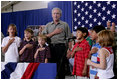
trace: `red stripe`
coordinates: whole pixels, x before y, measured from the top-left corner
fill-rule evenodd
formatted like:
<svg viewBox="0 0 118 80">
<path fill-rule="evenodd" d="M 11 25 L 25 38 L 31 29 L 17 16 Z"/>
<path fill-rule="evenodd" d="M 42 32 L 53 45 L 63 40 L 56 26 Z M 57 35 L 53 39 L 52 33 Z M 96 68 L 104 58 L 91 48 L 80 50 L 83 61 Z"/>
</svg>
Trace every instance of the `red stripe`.
<svg viewBox="0 0 118 80">
<path fill-rule="evenodd" d="M 31 79 L 32 77 L 32 76 L 37 69 L 40 63 L 29 63 L 29 64 L 21 79 Z"/>
<path fill-rule="evenodd" d="M 106 48 L 110 53 L 111 55 L 113 52 L 111 47 L 103 47 Z"/>
<path fill-rule="evenodd" d="M 100 58 L 98 57 L 97 56 L 97 61 L 100 62 Z"/>
</svg>

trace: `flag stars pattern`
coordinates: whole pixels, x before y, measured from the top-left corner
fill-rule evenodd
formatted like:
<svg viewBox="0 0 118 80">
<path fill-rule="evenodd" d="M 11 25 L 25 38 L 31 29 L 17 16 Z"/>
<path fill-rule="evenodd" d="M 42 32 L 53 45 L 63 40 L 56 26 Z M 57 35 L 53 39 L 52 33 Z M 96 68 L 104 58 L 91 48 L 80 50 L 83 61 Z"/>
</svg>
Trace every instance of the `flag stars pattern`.
<svg viewBox="0 0 118 80">
<path fill-rule="evenodd" d="M 78 17 L 80 17 L 80 15 L 82 14 L 78 13 Z"/>
<path fill-rule="evenodd" d="M 101 22 L 98 22 L 98 25 L 101 25 Z"/>
<path fill-rule="evenodd" d="M 77 8 L 80 8 L 80 5 L 78 5 Z"/>
<path fill-rule="evenodd" d="M 100 11 L 97 15 L 100 17 L 101 15 Z"/>
<path fill-rule="evenodd" d="M 88 15 L 88 11 L 87 12 L 86 10 L 85 15 Z"/>
<path fill-rule="evenodd" d="M 95 13 L 98 11 L 95 9 L 92 11 Z"/>
<path fill-rule="evenodd" d="M 115 16 L 117 15 L 113 14 L 112 17 L 112 19 L 115 19 Z"/>
<path fill-rule="evenodd" d="M 88 6 L 88 3 L 85 3 L 85 6 Z"/>
<path fill-rule="evenodd" d="M 77 10 L 75 8 L 74 13 L 77 13 Z"/>
<path fill-rule="evenodd" d="M 82 15 L 81 19 L 84 20 L 84 17 Z"/>
<path fill-rule="evenodd" d="M 74 5 L 78 4 L 76 3 L 78 2 L 74 2 Z"/>
<path fill-rule="evenodd" d="M 91 23 L 89 25 L 91 28 L 93 24 Z"/>
<path fill-rule="evenodd" d="M 81 11 L 84 11 L 84 8 L 82 8 Z"/>
<path fill-rule="evenodd" d="M 105 11 L 106 7 L 103 6 L 102 11 Z"/>
<path fill-rule="evenodd" d="M 107 15 L 110 15 L 111 11 L 108 10 L 107 13 Z"/>
<path fill-rule="evenodd" d="M 92 15 L 90 13 L 89 18 L 92 18 Z"/>
<path fill-rule="evenodd" d="M 106 22 L 109 20 L 110 21 L 115 21 L 116 25 L 117 23 L 117 1 L 73 1 L 73 30 L 76 31 L 77 27 L 88 27 L 86 28 L 91 29 L 93 26 L 100 25 L 106 26 Z"/>
<path fill-rule="evenodd" d="M 100 7 L 101 7 L 101 4 L 99 2 L 97 6 Z"/>
<path fill-rule="evenodd" d="M 77 18 L 75 18 L 74 20 L 76 23 L 77 19 Z"/>
<path fill-rule="evenodd" d="M 85 23 L 88 24 L 88 20 L 86 20 Z"/>
<path fill-rule="evenodd" d="M 78 24 L 79 25 L 82 23 L 79 21 Z"/>
<path fill-rule="evenodd" d="M 77 26 L 75 26 L 74 28 L 76 31 L 77 27 Z"/>
<path fill-rule="evenodd" d="M 92 6 L 90 4 L 89 9 L 92 9 Z"/>
<path fill-rule="evenodd" d="M 109 2 L 108 0 L 107 5 L 110 5 L 110 1 Z"/>
<path fill-rule="evenodd" d="M 114 3 L 112 6 L 112 9 L 115 8 L 116 5 Z"/>
<path fill-rule="evenodd" d="M 102 19 L 103 20 L 105 20 L 107 18 L 103 16 Z"/>
<path fill-rule="evenodd" d="M 95 23 L 97 20 L 96 18 L 93 19 Z"/>
</svg>

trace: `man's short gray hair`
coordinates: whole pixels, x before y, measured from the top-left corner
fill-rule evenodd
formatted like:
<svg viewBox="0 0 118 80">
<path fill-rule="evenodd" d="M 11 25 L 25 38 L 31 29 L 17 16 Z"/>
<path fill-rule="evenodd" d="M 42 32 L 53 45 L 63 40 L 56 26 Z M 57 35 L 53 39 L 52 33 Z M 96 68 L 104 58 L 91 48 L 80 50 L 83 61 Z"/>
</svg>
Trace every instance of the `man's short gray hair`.
<svg viewBox="0 0 118 80">
<path fill-rule="evenodd" d="M 58 10 L 59 10 L 61 16 L 62 14 L 62 10 L 60 8 L 56 7 L 52 9 L 52 14 L 55 9 Z"/>
</svg>

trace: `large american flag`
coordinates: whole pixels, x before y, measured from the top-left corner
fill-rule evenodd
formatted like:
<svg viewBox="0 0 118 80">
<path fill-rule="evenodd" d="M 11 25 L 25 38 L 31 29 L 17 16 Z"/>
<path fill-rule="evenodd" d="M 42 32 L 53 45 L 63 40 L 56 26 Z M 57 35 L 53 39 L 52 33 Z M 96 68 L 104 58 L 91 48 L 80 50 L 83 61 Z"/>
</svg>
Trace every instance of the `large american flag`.
<svg viewBox="0 0 118 80">
<path fill-rule="evenodd" d="M 72 2 L 73 6 L 73 31 L 76 31 L 77 27 L 88 27 L 86 28 L 91 29 L 93 26 L 98 25 L 102 25 L 106 27 L 107 20 L 108 21 L 112 22 L 116 22 L 114 23 L 117 24 L 117 1 L 74 1 Z"/>
</svg>

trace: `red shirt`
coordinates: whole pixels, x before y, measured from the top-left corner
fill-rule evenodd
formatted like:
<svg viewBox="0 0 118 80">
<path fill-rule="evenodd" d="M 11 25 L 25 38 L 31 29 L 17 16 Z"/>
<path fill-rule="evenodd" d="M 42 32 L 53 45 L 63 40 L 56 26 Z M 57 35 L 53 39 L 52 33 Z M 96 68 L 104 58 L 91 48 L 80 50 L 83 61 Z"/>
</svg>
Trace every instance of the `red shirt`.
<svg viewBox="0 0 118 80">
<path fill-rule="evenodd" d="M 75 54 L 74 60 L 73 73 L 72 72 L 73 75 L 82 76 L 83 68 L 84 70 L 85 59 L 88 58 L 89 53 L 90 49 L 89 43 L 84 39 L 83 41 L 79 42 L 77 42 L 74 46 L 73 50 L 72 51 L 78 46 L 82 48 L 82 50 L 81 51 L 77 51 Z M 88 70 L 87 71 L 88 73 Z"/>
</svg>

